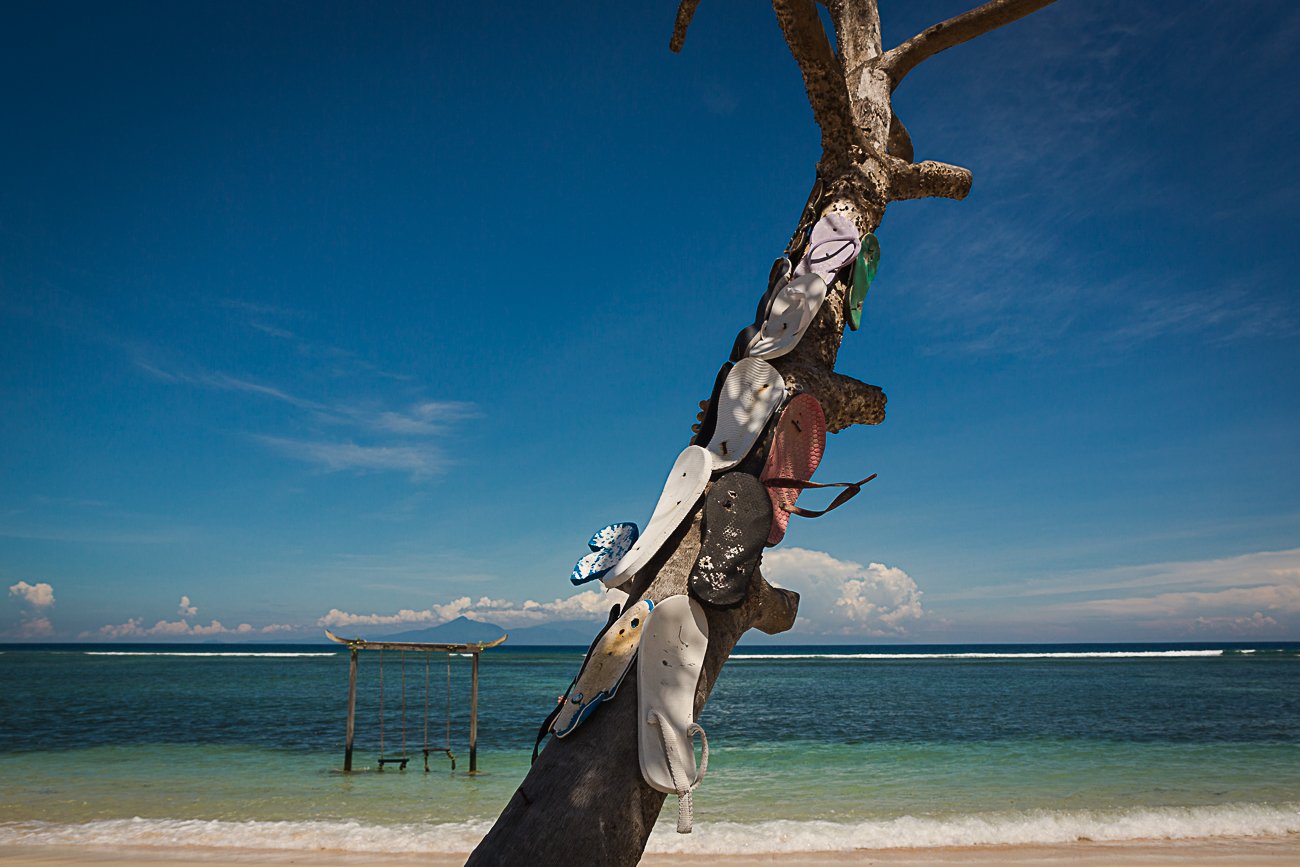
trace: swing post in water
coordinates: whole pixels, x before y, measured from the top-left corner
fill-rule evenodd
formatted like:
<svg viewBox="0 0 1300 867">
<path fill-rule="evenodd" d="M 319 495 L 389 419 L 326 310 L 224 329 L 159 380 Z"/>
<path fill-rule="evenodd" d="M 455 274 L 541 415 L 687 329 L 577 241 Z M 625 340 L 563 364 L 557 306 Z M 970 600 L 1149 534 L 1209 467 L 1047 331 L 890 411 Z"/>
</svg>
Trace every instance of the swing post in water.
<svg viewBox="0 0 1300 867">
<path fill-rule="evenodd" d="M 356 684 L 360 650 L 380 650 L 381 707 L 382 703 L 382 651 L 387 650 L 422 652 L 426 654 L 424 745 L 425 770 L 428 771 L 428 752 L 445 752 L 452 763 L 453 771 L 455 766 L 450 740 L 450 655 L 454 653 L 471 655 L 471 675 L 469 735 L 470 774 L 477 774 L 477 713 L 479 678 L 479 656 L 483 651 L 500 645 L 507 640 L 506 634 L 491 642 L 451 644 L 438 643 L 369 641 L 360 638 L 343 638 L 325 629 L 326 637 L 349 648 L 349 675 L 344 759 L 343 772 L 352 772 L 355 728 Z M 427 741 L 429 696 L 428 657 L 430 653 L 448 653 L 447 708 L 447 742 L 443 748 L 430 748 Z M 381 744 L 380 771 L 386 763 L 397 763 L 404 771 L 408 758 L 405 754 L 406 705 L 403 667 L 402 723 L 403 757 L 396 759 L 385 759 L 382 754 L 382 709 L 380 718 Z"/>
</svg>

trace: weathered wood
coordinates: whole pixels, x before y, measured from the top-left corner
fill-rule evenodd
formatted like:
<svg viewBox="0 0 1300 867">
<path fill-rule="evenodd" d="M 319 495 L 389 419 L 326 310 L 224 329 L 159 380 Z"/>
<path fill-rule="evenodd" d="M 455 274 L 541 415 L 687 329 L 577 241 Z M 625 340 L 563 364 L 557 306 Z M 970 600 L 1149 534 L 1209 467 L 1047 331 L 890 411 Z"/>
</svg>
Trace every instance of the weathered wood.
<svg viewBox="0 0 1300 867">
<path fill-rule="evenodd" d="M 326 629 L 325 634 L 331 640 L 355 649 L 386 650 L 429 652 L 478 653 L 501 645 L 509 638 L 507 633 L 490 642 L 466 643 L 389 642 L 381 641 L 373 641 L 360 638 L 343 638 Z"/>
<path fill-rule="evenodd" d="M 493 827 L 471 856 L 468 865 L 584 865 L 623 865 L 637 862 L 666 796 L 650 788 L 641 778 L 638 754 L 636 672 L 631 671 L 618 693 L 564 739 L 551 739 Z M 790 629 L 797 613 L 798 593 L 772 587 L 757 572 L 747 601 L 731 611 L 707 609 L 709 644 L 695 698 L 696 717 L 702 710 L 722 668 L 739 638 L 752 625 L 761 624 L 770 635 Z M 700 547 L 702 509 L 698 508 L 661 554 L 633 578 L 633 599 L 646 595 L 655 600 L 686 592 L 688 577 Z"/>
<path fill-rule="evenodd" d="M 381 650 L 380 682 L 381 742 L 381 757 L 376 765 L 381 772 L 386 764 L 398 764 L 403 771 L 407 765 L 405 734 L 403 727 L 402 757 L 388 759 L 382 758 L 382 711 L 383 705 L 382 650 L 392 650 L 430 653 L 437 652 L 470 654 L 472 661 L 470 716 L 470 773 L 477 773 L 477 711 L 479 678 L 478 674 L 479 658 L 482 651 L 499 646 L 508 639 L 507 633 L 490 642 L 466 643 L 441 643 L 372 641 L 360 638 L 343 638 L 326 629 L 327 638 L 348 647 L 350 652 L 348 701 L 345 743 L 344 772 L 352 771 L 355 722 L 355 705 L 358 656 L 361 650 Z M 426 658 L 425 738 L 427 742 L 428 679 Z M 450 730 L 448 727 L 448 741 L 445 751 L 455 768 L 455 759 L 450 749 Z M 402 674 L 402 704 L 405 709 L 405 670 L 403 661 Z M 428 771 L 428 748 L 426 743 L 424 750 L 425 770 Z"/>
<path fill-rule="evenodd" d="M 670 50 L 676 53 L 680 51 L 684 43 L 687 31 L 700 0 L 681 0 L 677 13 L 670 42 Z"/>
<path fill-rule="evenodd" d="M 936 195 L 959 199 L 970 189 L 969 171 L 929 161 L 914 165 L 910 136 L 892 114 L 891 92 L 906 71 L 938 51 L 1026 14 L 1051 0 L 999 0 L 929 30 L 890 53 L 882 52 L 876 0 L 828 0 L 839 55 L 832 50 L 814 0 L 772 0 L 779 23 L 800 70 L 815 119 L 821 129 L 823 150 L 817 169 L 824 186 L 817 213 L 839 212 L 849 218 L 862 234 L 876 229 L 890 201 Z M 632 865 L 638 861 L 666 797 L 642 781 L 638 758 L 636 674 L 630 672 L 622 689 L 570 735 L 549 742 L 493 826 L 469 858 L 468 865 Z M 812 325 L 792 352 L 774 362 L 791 392 L 810 392 L 822 403 L 830 431 L 883 421 L 886 399 L 882 389 L 833 371 L 845 325 L 843 284 L 834 283 Z M 756 569 L 746 601 L 732 610 L 705 608 L 710 639 L 693 706 L 698 719 L 724 665 L 742 634 L 753 627 L 773 635 L 791 628 L 797 614 L 798 594 L 771 586 Z M 645 597 L 658 601 L 687 591 L 688 577 L 701 547 L 702 505 L 627 585 L 630 603 Z M 698 1 L 682 0 L 674 30 L 671 48 L 679 49 Z M 708 779 L 697 794 L 697 803 L 708 800 Z"/>
<path fill-rule="evenodd" d="M 475 653 L 472 658 L 470 717 L 469 748 L 470 765 L 469 773 L 473 774 L 477 773 L 477 714 L 479 679 L 478 667 L 479 659 L 479 654 Z"/>
<path fill-rule="evenodd" d="M 359 650 L 353 647 L 350 651 L 345 746 L 345 753 L 343 771 L 348 772 L 352 771 L 355 723 L 356 688 Z"/>
</svg>

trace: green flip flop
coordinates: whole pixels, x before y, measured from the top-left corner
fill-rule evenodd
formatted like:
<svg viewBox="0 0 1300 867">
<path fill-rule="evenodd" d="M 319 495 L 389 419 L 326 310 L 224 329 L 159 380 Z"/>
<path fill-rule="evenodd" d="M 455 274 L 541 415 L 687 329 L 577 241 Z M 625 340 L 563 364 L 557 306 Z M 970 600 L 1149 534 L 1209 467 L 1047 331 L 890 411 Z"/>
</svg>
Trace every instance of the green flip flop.
<svg viewBox="0 0 1300 867">
<path fill-rule="evenodd" d="M 866 295 L 876 275 L 880 259 L 880 245 L 874 233 L 868 233 L 863 240 L 859 254 L 853 269 L 852 284 L 847 299 L 847 318 L 850 329 L 855 331 L 859 329 Z"/>
</svg>

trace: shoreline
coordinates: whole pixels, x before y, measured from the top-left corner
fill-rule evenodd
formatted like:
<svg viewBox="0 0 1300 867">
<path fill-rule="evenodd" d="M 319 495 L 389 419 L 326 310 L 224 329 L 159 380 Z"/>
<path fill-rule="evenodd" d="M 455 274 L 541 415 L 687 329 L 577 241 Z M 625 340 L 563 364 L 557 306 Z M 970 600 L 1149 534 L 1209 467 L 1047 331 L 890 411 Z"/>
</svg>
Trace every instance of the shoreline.
<svg viewBox="0 0 1300 867">
<path fill-rule="evenodd" d="M 879 864 L 888 867 L 922 867 L 926 865 L 953 865 L 957 867 L 994 867 L 998 865 L 1084 865 L 1088 867 L 1280 867 L 1300 864 L 1300 834 L 1273 837 L 1205 838 L 1190 840 L 1103 842 L 1079 842 L 1063 844 L 992 845 L 914 849 L 860 849 L 851 851 L 736 855 L 705 853 L 647 854 L 640 863 L 649 867 L 712 867 L 718 865 L 770 864 L 785 867 L 818 867 L 847 864 Z M 380 865 L 387 867 L 448 867 L 462 864 L 469 853 L 391 854 L 345 852 L 337 850 L 269 850 L 190 847 L 84 847 L 49 845 L 0 845 L 0 866 L 39 865 L 46 867 L 125 867 L 142 864 L 158 867 L 238 867 L 246 865 L 312 864 L 333 867 Z"/>
</svg>

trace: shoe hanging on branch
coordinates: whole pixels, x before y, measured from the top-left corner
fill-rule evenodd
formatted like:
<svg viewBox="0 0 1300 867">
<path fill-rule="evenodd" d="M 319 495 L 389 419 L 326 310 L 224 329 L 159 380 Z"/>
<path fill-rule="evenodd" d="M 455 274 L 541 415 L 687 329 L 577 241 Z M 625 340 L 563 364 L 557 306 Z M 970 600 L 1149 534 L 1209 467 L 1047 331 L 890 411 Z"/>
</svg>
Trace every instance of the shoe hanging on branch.
<svg viewBox="0 0 1300 867">
<path fill-rule="evenodd" d="M 637 864 L 669 792 L 678 796 L 678 831 L 689 831 L 707 760 L 707 744 L 696 722 L 736 641 L 751 627 L 772 635 L 793 627 L 799 595 L 770 585 L 761 574 L 762 544 L 782 541 L 790 514 L 825 514 L 794 505 L 805 488 L 844 487 L 829 508 L 842 504 L 871 480 L 830 485 L 810 482 L 828 433 L 884 421 L 886 398 L 881 388 L 834 371 L 845 327 L 856 330 L 881 256 L 875 233 L 890 202 L 930 197 L 962 200 L 971 188 L 971 171 L 938 161 L 914 161 L 914 143 L 892 106 L 892 94 L 910 72 L 926 59 L 1050 4 L 1051 0 L 994 0 L 923 31 L 885 51 L 876 0 L 827 0 L 829 37 L 815 0 L 772 0 L 778 23 L 801 74 L 822 143 L 812 190 L 794 222 L 794 231 L 759 298 L 754 321 L 740 330 L 707 401 L 702 401 L 691 446 L 678 456 L 648 525 L 614 567 L 602 552 L 627 540 L 591 541 L 594 557 L 573 576 L 582 580 L 599 571 L 605 585 L 627 591 L 626 613 L 643 600 L 649 604 L 637 660 L 637 689 L 608 694 L 566 737 L 550 741 L 468 862 L 472 865 Z M 681 0 L 669 46 L 680 52 L 700 0 Z M 705 751 L 697 764 L 692 740 L 698 733 Z M 717 540 L 733 534 L 733 552 Z"/>
</svg>

